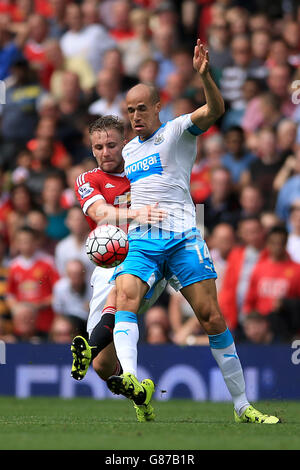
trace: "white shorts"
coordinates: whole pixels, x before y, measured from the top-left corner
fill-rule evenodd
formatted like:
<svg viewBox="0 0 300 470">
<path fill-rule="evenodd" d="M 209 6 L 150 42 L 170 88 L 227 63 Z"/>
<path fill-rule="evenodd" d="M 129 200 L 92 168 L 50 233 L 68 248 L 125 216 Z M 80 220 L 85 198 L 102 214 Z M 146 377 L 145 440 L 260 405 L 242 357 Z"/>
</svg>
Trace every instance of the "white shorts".
<svg viewBox="0 0 300 470">
<path fill-rule="evenodd" d="M 90 338 L 91 333 L 100 320 L 103 308 L 104 308 L 107 298 L 114 285 L 109 282 L 116 268 L 107 268 L 96 267 L 91 277 L 90 282 L 93 290 L 93 294 L 89 306 L 89 315 L 87 323 L 87 331 Z M 143 300 L 142 301 L 138 314 L 142 314 L 152 306 L 161 294 L 167 285 L 167 281 L 163 279 L 156 284 L 153 290 L 151 297 Z"/>
<path fill-rule="evenodd" d="M 114 272 L 115 268 L 106 268 L 96 267 L 92 274 L 90 282 L 93 290 L 93 294 L 89 306 L 89 315 L 87 323 L 87 331 L 89 336 L 94 328 L 98 323 L 101 317 L 101 314 L 106 302 L 108 296 L 110 292 L 114 286 L 111 284 L 109 282 Z"/>
</svg>

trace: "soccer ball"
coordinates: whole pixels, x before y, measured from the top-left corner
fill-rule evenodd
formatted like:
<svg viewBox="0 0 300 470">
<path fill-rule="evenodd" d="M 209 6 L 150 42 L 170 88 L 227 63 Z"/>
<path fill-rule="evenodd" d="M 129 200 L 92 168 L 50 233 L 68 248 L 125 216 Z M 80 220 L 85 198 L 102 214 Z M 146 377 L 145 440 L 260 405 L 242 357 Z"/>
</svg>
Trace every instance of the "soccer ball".
<svg viewBox="0 0 300 470">
<path fill-rule="evenodd" d="M 128 251 L 129 245 L 126 233 L 118 227 L 111 225 L 103 225 L 97 227 L 92 231 L 90 233 L 86 241 L 86 252 L 91 261 L 98 266 L 105 268 L 111 268 L 116 266 L 123 262 L 127 255 Z"/>
</svg>

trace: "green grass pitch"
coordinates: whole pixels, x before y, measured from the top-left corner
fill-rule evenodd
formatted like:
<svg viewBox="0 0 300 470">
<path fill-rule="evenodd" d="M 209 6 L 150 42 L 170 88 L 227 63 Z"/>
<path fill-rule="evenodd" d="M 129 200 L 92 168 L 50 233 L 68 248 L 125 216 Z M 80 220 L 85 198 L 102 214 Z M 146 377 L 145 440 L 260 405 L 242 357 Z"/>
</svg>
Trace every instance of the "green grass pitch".
<svg viewBox="0 0 300 470">
<path fill-rule="evenodd" d="M 87 398 L 65 399 L 40 397 L 42 398 L 19 399 L 8 397 L 0 397 L 0 450 L 15 450 L 112 450 L 213 450 L 235 450 L 270 449 L 283 450 L 300 449 L 300 402 L 285 402 L 275 401 L 256 403 L 256 407 L 263 412 L 277 414 L 283 422 L 277 425 L 234 424 L 233 419 L 232 405 L 228 403 L 196 402 L 189 400 L 172 400 L 164 402 L 154 402 L 157 417 L 155 422 L 145 423 L 136 423 L 133 405 L 127 400 L 96 400 Z"/>
</svg>

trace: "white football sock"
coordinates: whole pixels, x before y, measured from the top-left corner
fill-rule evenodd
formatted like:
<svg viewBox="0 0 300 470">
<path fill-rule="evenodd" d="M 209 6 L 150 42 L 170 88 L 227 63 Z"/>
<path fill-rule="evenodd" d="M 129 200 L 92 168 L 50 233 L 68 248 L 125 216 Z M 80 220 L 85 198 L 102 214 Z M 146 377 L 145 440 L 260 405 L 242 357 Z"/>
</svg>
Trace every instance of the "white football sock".
<svg viewBox="0 0 300 470">
<path fill-rule="evenodd" d="M 117 356 L 120 362 L 123 369 L 123 373 L 131 373 L 137 376 L 137 345 L 139 337 L 139 333 L 138 324 L 135 322 L 120 321 L 115 324 L 114 331 L 114 342 Z"/>
<path fill-rule="evenodd" d="M 245 384 L 243 372 L 240 361 L 238 357 L 233 339 L 228 329 L 219 335 L 209 335 L 212 354 L 216 361 L 222 373 L 225 382 L 233 400 L 235 410 L 239 416 L 242 414 L 249 405 L 245 391 Z"/>
</svg>

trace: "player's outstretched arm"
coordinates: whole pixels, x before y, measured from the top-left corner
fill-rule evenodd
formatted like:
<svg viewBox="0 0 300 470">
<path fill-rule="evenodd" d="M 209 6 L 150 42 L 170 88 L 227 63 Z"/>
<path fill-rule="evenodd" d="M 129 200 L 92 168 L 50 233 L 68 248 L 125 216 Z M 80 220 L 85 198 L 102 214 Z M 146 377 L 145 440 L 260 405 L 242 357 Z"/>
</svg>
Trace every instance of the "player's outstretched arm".
<svg viewBox="0 0 300 470">
<path fill-rule="evenodd" d="M 127 208 L 119 208 L 109 204 L 102 200 L 100 200 L 93 203 L 88 209 L 88 214 L 98 225 L 105 224 L 112 224 L 117 226 L 127 224 L 134 220 L 139 223 L 155 223 L 161 221 L 166 216 L 166 212 L 158 207 L 158 204 L 145 206 L 140 209 L 134 210 Z"/>
<path fill-rule="evenodd" d="M 209 70 L 209 59 L 208 52 L 198 38 L 194 51 L 193 64 L 195 70 L 200 74 L 202 81 L 206 100 L 206 104 L 202 106 L 192 113 L 191 119 L 194 124 L 202 130 L 206 130 L 218 120 L 221 117 L 225 110 L 224 103 L 221 93 L 211 76 Z"/>
</svg>

